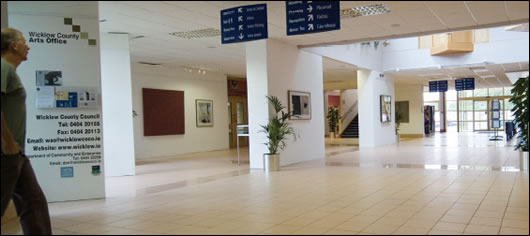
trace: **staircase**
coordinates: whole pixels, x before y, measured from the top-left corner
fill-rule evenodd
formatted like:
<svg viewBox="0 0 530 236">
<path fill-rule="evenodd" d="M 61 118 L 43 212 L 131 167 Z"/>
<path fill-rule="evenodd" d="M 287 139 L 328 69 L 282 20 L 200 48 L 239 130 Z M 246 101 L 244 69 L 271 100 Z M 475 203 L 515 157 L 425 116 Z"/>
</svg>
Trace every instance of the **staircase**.
<svg viewBox="0 0 530 236">
<path fill-rule="evenodd" d="M 341 138 L 359 138 L 359 132 L 358 121 L 358 117 L 357 115 L 343 132 L 341 135 Z"/>
</svg>

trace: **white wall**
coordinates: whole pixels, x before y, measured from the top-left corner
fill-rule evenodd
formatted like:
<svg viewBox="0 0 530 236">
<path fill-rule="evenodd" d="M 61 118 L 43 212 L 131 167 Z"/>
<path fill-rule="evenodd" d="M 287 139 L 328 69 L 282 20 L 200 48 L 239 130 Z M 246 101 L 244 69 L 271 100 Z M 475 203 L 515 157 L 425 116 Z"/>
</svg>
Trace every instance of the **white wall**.
<svg viewBox="0 0 530 236">
<path fill-rule="evenodd" d="M 114 176 L 135 175 L 135 154 L 132 109 L 132 93 L 131 64 L 129 50 L 129 40 L 128 35 L 122 35 L 101 33 L 101 63 L 102 85 L 102 114 L 104 134 L 104 144 L 105 176 Z"/>
<path fill-rule="evenodd" d="M 288 90 L 311 92 L 311 111 L 312 115 L 310 120 L 291 120 L 290 123 L 299 135 L 298 141 L 294 142 L 290 138 L 287 142 L 287 148 L 281 152 L 280 165 L 284 166 L 295 163 L 324 157 L 324 116 L 322 66 L 322 57 L 299 50 L 294 46 L 285 44 L 279 41 L 269 39 L 247 43 L 247 75 L 249 110 L 250 142 L 250 168 L 263 168 L 263 162 L 262 155 L 268 151 L 263 143 L 266 141 L 264 134 L 257 132 L 262 128 L 258 126 L 267 123 L 268 117 L 271 112 L 266 99 L 265 95 L 277 96 L 287 108 L 288 100 Z"/>
<path fill-rule="evenodd" d="M 380 78 L 380 72 L 365 70 L 358 70 L 358 88 L 359 110 L 359 141 L 360 147 L 373 147 L 393 144 L 396 142 L 394 117 L 395 109 L 394 81 L 389 75 L 383 77 L 385 78 Z M 392 104 L 392 122 L 381 123 L 380 114 L 380 95 L 390 95 Z"/>
<path fill-rule="evenodd" d="M 403 69 L 426 68 L 431 68 L 441 66 L 450 66 L 482 63 L 486 61 L 491 62 L 496 64 L 528 61 L 529 55 L 529 32 L 523 32 L 505 31 L 503 27 L 489 28 L 490 39 L 488 43 L 484 43 L 474 44 L 474 52 L 450 55 L 434 56 L 430 56 L 430 49 L 418 49 L 418 37 L 414 37 L 390 40 L 390 45 L 383 49 L 383 71 L 395 70 L 396 68 Z"/>
<path fill-rule="evenodd" d="M 423 103 L 423 85 L 395 84 L 396 101 L 409 101 L 409 123 L 400 123 L 400 134 L 417 134 L 424 135 L 424 126 Z"/>
<path fill-rule="evenodd" d="M 135 150 L 137 159 L 177 155 L 185 153 L 200 152 L 228 149 L 229 145 L 228 135 L 227 82 L 226 75 L 217 73 L 209 72 L 204 75 L 186 72 L 181 68 L 168 68 L 161 66 L 152 66 L 135 63 L 131 64 L 133 83 L 132 87 L 133 101 L 133 109 L 140 115 L 134 118 L 134 128 Z M 144 136 L 143 119 L 142 88 L 149 88 L 184 91 L 185 106 L 185 135 Z M 213 100 L 213 107 L 214 127 L 196 127 L 196 116 L 195 99 L 202 99 Z M 132 114 L 129 110 L 128 114 Z"/>
<path fill-rule="evenodd" d="M 325 46 L 323 47 L 305 48 L 301 50 L 309 52 L 319 55 L 328 57 L 333 59 L 351 64 L 361 68 L 368 68 L 373 70 L 382 71 L 383 67 L 382 63 L 383 59 L 383 47 L 380 43 L 375 49 L 372 41 L 370 45 L 362 45 L 358 43 L 347 45 Z"/>
<path fill-rule="evenodd" d="M 324 128 L 322 124 L 324 120 L 323 103 L 323 72 L 322 57 L 314 54 L 299 50 L 294 46 L 285 44 L 278 41 L 269 39 L 267 51 L 268 71 L 268 82 L 269 94 L 279 97 L 287 108 L 288 100 L 288 90 L 310 92 L 311 96 L 311 120 L 291 120 L 290 122 L 300 137 L 296 142 L 289 144 L 288 148 L 281 153 L 281 165 L 286 165 L 309 160 L 324 158 L 325 154 L 324 145 Z"/>
</svg>

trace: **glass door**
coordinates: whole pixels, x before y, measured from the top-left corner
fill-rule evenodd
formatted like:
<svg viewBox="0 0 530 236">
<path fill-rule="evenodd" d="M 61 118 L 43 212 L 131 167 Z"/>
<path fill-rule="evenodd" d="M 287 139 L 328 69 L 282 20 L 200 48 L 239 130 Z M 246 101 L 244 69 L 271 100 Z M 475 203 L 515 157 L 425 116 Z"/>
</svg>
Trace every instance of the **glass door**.
<svg viewBox="0 0 530 236">
<path fill-rule="evenodd" d="M 474 114 L 473 112 L 474 120 L 473 124 L 474 122 L 473 129 L 475 131 L 485 131 L 489 130 L 489 100 L 474 100 L 473 102 Z"/>
<path fill-rule="evenodd" d="M 229 138 L 230 147 L 232 148 L 236 147 L 237 141 L 237 130 L 236 125 L 248 125 L 247 106 L 247 101 L 245 97 L 233 97 L 229 96 L 228 102 L 229 116 L 229 134 L 230 140 Z M 248 137 L 240 137 L 239 143 L 240 147 L 243 146 L 248 146 Z"/>
</svg>

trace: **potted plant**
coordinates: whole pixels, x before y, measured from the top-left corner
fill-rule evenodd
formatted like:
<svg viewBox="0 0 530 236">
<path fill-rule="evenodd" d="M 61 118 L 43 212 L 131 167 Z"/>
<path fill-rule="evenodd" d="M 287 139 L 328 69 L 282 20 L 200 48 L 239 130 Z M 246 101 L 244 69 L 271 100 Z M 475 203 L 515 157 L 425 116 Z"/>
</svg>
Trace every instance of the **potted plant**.
<svg viewBox="0 0 530 236">
<path fill-rule="evenodd" d="M 328 122 L 329 127 L 330 137 L 332 140 L 335 138 L 335 131 L 337 131 L 337 126 L 339 119 L 339 115 L 338 108 L 334 107 L 335 106 L 331 106 L 329 107 L 328 108 L 328 112 L 327 116 Z"/>
<path fill-rule="evenodd" d="M 400 125 L 402 119 L 402 115 L 401 112 L 400 112 L 396 110 L 395 115 L 395 128 L 396 138 L 397 143 L 399 143 L 400 137 L 399 131 Z"/>
<path fill-rule="evenodd" d="M 275 171 L 279 171 L 280 163 L 278 150 L 283 150 L 286 146 L 285 142 L 288 136 L 292 135 L 296 142 L 296 134 L 294 130 L 287 121 L 292 115 L 291 113 L 282 111 L 285 107 L 277 97 L 273 96 L 267 96 L 269 104 L 273 106 L 275 113 L 266 125 L 261 125 L 262 129 L 260 132 L 264 132 L 267 136 L 268 142 L 264 143 L 268 149 L 268 153 L 265 153 L 263 157 L 264 159 L 264 169 L 266 172 Z"/>
<path fill-rule="evenodd" d="M 521 164 L 528 163 L 529 149 L 529 121 L 530 117 L 529 106 L 529 98 L 530 94 L 529 89 L 529 78 L 528 76 L 525 78 L 520 78 L 516 81 L 512 90 L 512 98 L 509 100 L 514 106 L 511 111 L 514 113 L 515 118 L 514 123 L 518 128 L 517 142 L 514 150 L 520 150 Z M 529 167 L 521 166 L 521 169 Z"/>
</svg>

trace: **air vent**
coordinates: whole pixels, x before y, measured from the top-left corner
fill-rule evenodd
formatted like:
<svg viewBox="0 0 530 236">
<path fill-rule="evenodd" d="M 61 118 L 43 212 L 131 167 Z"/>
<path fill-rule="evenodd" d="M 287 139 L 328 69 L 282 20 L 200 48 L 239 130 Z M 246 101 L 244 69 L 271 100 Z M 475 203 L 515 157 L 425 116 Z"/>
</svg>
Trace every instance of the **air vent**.
<svg viewBox="0 0 530 236">
<path fill-rule="evenodd" d="M 140 64 L 150 65 L 155 66 L 161 65 L 162 64 L 156 63 L 142 62 L 137 62 Z"/>
<path fill-rule="evenodd" d="M 208 29 L 195 30 L 191 31 L 177 32 L 170 33 L 170 35 L 183 38 L 190 39 L 206 38 L 213 37 L 221 35 L 221 34 L 220 30 L 213 28 L 206 28 Z"/>
<path fill-rule="evenodd" d="M 108 34 L 130 34 L 127 32 L 108 32 Z"/>
<path fill-rule="evenodd" d="M 138 35 L 138 36 L 131 37 L 131 39 L 138 39 L 146 37 L 143 35 Z"/>
<path fill-rule="evenodd" d="M 362 16 L 376 15 L 386 13 L 390 13 L 391 11 L 388 7 L 382 4 L 376 4 L 374 5 L 355 7 L 350 8 L 341 10 L 341 18 L 346 18 L 350 17 L 352 18 Z"/>
</svg>

